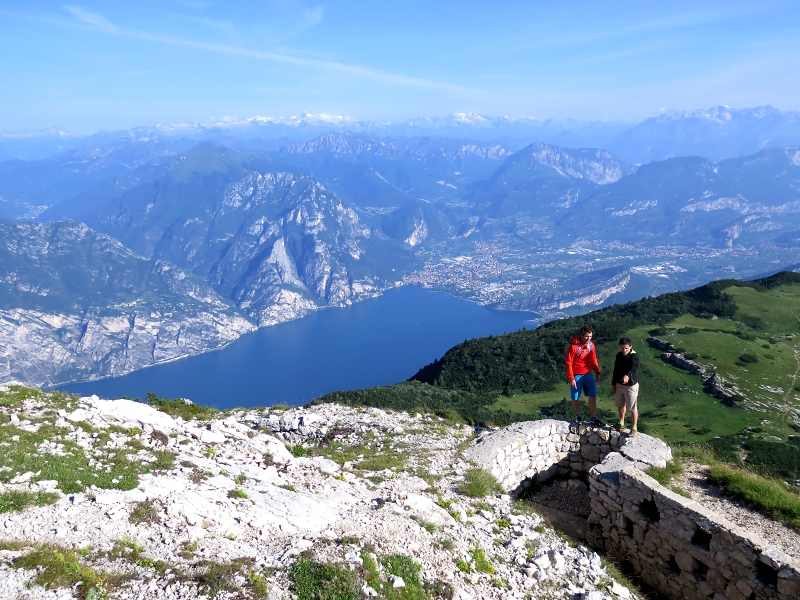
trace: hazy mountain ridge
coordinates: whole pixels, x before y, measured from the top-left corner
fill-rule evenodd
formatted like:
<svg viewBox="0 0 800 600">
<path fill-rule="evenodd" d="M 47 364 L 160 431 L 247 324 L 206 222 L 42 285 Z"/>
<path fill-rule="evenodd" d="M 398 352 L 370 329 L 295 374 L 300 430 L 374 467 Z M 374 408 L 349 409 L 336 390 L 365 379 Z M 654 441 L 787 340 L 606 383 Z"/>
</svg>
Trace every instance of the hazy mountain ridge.
<svg viewBox="0 0 800 600">
<path fill-rule="evenodd" d="M 601 189 L 583 204 L 581 210 L 592 214 L 607 228 L 618 230 L 623 239 L 670 237 L 731 246 L 735 239 L 754 245 L 774 238 L 777 231 L 793 231 L 800 227 L 800 164 L 797 147 L 766 149 L 753 156 L 728 160 L 715 164 L 703 158 L 676 158 L 641 166 L 635 173 Z M 577 226 L 580 212 L 563 217 L 563 224 Z"/>
<path fill-rule="evenodd" d="M 189 149 L 195 143 L 184 138 L 178 139 L 150 135 L 141 137 L 124 137 L 101 146 L 95 144 L 58 154 L 46 159 L 34 161 L 11 160 L 0 163 L 0 195 L 9 205 L 6 216 L 18 217 L 34 211 L 32 216 L 36 216 L 49 206 L 55 205 L 80 193 L 110 177 L 121 176 L 160 157 L 170 156 Z"/>
<path fill-rule="evenodd" d="M 3 282 L 0 304 L 0 381 L 15 380 L 44 385 L 119 375 L 154 364 L 222 347 L 255 328 L 232 304 L 221 297 L 209 286 L 166 262 L 152 263 L 135 254 L 115 240 L 75 222 L 21 223 L 0 220 L 0 278 Z"/>
<path fill-rule="evenodd" d="M 348 132 L 395 138 L 415 138 L 431 136 L 446 138 L 462 138 L 500 143 L 515 149 L 535 141 L 574 148 L 605 148 L 631 163 L 643 163 L 678 156 L 697 155 L 716 160 L 756 153 L 763 148 L 796 145 L 800 144 L 800 113 L 779 110 L 770 106 L 736 109 L 725 106 L 715 106 L 708 109 L 685 111 L 668 111 L 640 122 L 620 120 L 616 121 L 565 119 L 539 119 L 532 117 L 486 116 L 471 112 L 435 117 L 422 117 L 399 121 L 367 121 L 341 116 L 304 114 L 285 118 L 253 117 L 248 119 L 209 123 L 158 124 L 117 131 L 101 131 L 89 136 L 81 136 L 54 129 L 0 135 L 0 159 L 42 159 L 57 152 L 95 143 L 103 144 L 117 138 L 153 135 L 190 138 L 196 141 L 215 140 L 232 146 L 250 140 L 246 147 L 267 150 L 277 149 L 271 141 L 281 139 L 305 142 L 327 132 Z"/>
</svg>

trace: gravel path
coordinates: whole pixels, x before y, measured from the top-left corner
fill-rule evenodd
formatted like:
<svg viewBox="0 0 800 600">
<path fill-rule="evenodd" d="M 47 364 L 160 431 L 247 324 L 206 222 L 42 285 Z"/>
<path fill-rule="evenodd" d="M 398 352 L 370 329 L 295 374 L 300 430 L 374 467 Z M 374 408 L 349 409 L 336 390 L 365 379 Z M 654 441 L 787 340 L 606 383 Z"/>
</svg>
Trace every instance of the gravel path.
<svg viewBox="0 0 800 600">
<path fill-rule="evenodd" d="M 683 462 L 684 472 L 673 480 L 672 485 L 689 492 L 694 500 L 705 507 L 724 516 L 730 521 L 748 531 L 763 538 L 771 545 L 796 558 L 800 558 L 800 533 L 784 524 L 774 521 L 753 509 L 745 502 L 724 496 L 719 486 L 709 484 L 707 480 L 708 467 L 691 461 Z"/>
</svg>

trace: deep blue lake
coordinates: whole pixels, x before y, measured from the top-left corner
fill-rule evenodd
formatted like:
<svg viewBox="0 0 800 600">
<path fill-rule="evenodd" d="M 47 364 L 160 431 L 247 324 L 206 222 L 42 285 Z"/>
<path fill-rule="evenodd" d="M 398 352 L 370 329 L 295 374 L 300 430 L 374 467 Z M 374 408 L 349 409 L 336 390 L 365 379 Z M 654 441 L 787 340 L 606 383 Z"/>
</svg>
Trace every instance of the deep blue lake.
<svg viewBox="0 0 800 600">
<path fill-rule="evenodd" d="M 321 310 L 299 320 L 265 328 L 244 336 L 224 349 L 148 368 L 124 376 L 86 383 L 68 384 L 58 388 L 83 395 L 96 394 L 102 398 L 126 396 L 143 398 L 148 391 L 172 398 L 189 398 L 195 402 L 220 408 L 262 406 L 284 403 L 292 405 L 302 404 L 333 391 L 392 384 L 412 377 L 419 368 L 442 356 L 446 350 L 467 339 L 535 327 L 533 313 L 495 311 L 449 295 L 411 286 L 388 290 L 384 295 L 346 307 Z"/>
</svg>

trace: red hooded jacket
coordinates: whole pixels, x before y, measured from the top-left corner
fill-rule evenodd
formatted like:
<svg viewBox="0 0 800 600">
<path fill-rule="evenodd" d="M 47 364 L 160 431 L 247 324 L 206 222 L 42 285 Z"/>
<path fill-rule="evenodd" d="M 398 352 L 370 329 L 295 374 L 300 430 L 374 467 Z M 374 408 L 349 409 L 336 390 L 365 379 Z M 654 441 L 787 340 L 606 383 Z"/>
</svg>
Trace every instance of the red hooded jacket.
<svg viewBox="0 0 800 600">
<path fill-rule="evenodd" d="M 576 375 L 583 375 L 593 371 L 599 373 L 601 370 L 597 358 L 595 344 L 590 340 L 584 347 L 580 343 L 580 338 L 574 337 L 568 349 L 566 361 L 566 371 L 568 380 L 573 380 Z"/>
</svg>

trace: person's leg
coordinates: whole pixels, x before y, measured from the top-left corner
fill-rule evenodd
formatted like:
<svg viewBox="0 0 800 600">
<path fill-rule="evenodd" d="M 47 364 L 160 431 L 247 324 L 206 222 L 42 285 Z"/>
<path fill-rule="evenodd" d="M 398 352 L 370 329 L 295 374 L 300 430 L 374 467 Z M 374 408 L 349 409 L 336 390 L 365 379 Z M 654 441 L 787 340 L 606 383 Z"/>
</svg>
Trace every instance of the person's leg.
<svg viewBox="0 0 800 600">
<path fill-rule="evenodd" d="M 580 392 L 581 385 L 580 376 L 576 376 L 576 388 L 569 385 L 570 395 L 572 402 L 573 408 L 576 418 L 581 415 L 581 409 L 579 400 Z"/>
<path fill-rule="evenodd" d="M 624 405 L 622 406 L 618 406 L 618 415 L 619 421 L 618 421 L 621 426 L 624 425 L 624 422 L 626 414 L 626 409 Z"/>
<path fill-rule="evenodd" d="M 585 384 L 584 392 L 588 398 L 588 402 L 590 415 L 593 420 L 596 419 L 597 405 L 596 401 L 597 393 L 594 377 L 590 372 L 583 376 L 582 382 Z"/>
<path fill-rule="evenodd" d="M 634 435 L 638 435 L 638 398 L 639 384 L 637 383 L 629 389 L 628 396 L 626 400 L 626 408 L 631 412 L 632 418 L 632 427 L 631 431 Z"/>
</svg>

